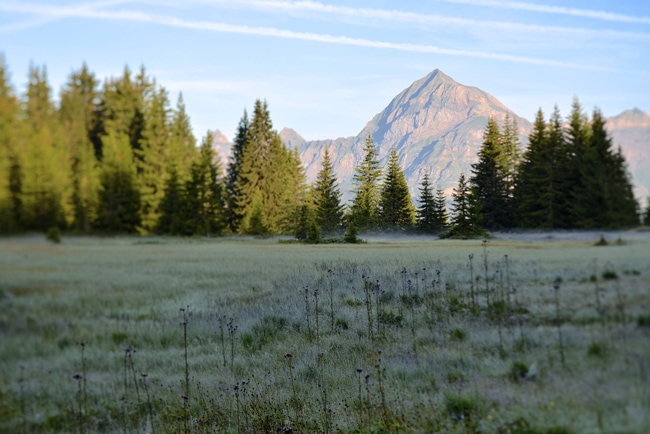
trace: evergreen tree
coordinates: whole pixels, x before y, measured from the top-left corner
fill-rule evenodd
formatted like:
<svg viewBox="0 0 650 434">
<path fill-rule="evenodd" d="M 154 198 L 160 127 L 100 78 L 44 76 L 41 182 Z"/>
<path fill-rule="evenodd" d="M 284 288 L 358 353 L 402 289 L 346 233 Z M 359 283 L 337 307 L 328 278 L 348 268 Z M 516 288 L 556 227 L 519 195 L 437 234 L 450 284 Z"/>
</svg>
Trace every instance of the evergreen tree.
<svg viewBox="0 0 650 434">
<path fill-rule="evenodd" d="M 238 183 L 240 176 L 250 123 L 247 112 L 245 109 L 243 115 L 238 125 L 236 134 L 231 148 L 231 152 L 227 169 L 226 190 L 228 201 L 228 217 L 230 228 L 233 232 L 237 232 L 243 215 L 238 207 L 238 199 L 240 195 L 240 187 Z"/>
<path fill-rule="evenodd" d="M 438 228 L 435 227 L 435 198 L 433 192 L 433 188 L 429 177 L 429 173 L 425 171 L 421 184 L 419 188 L 420 194 L 418 199 L 419 205 L 417 209 L 417 226 L 419 231 L 427 233 L 434 233 Z"/>
<path fill-rule="evenodd" d="M 189 179 L 191 165 L 197 156 L 198 152 L 196 144 L 196 139 L 193 135 L 189 117 L 186 112 L 182 94 L 181 92 L 178 97 L 177 103 L 171 119 L 169 144 L 167 153 L 168 157 L 166 167 L 167 178 L 171 177 L 171 173 L 175 173 L 179 180 L 183 185 Z"/>
<path fill-rule="evenodd" d="M 415 209 L 408 188 L 404 174 L 400 166 L 397 152 L 394 147 L 390 153 L 380 197 L 379 208 L 379 218 L 381 226 L 387 228 L 410 229 L 414 227 L 415 223 Z"/>
<path fill-rule="evenodd" d="M 112 129 L 115 134 L 127 137 L 132 150 L 136 151 L 140 150 L 145 121 L 144 108 L 146 94 L 152 87 L 146 76 L 144 69 L 134 78 L 129 68 L 125 67 L 123 74 L 119 79 L 111 78 L 104 83 L 103 98 L 99 107 L 100 122 L 96 125 L 94 135 L 101 138 L 107 134 L 108 130 Z M 95 141 L 97 158 L 101 160 L 103 140 Z"/>
<path fill-rule="evenodd" d="M 597 208 L 605 204 L 588 204 L 592 201 L 599 202 L 598 193 L 594 196 L 587 194 L 587 190 L 591 190 L 592 186 L 600 183 L 602 179 L 589 179 L 594 174 L 593 170 L 599 171 L 589 160 L 596 156 L 591 149 L 591 132 L 589 126 L 589 121 L 583 111 L 578 99 L 574 98 L 567 131 L 567 144 L 568 158 L 572 169 L 568 174 L 568 181 L 571 191 L 571 199 L 569 203 L 571 218 L 570 226 L 584 228 L 594 227 L 590 213 L 595 205 Z"/>
<path fill-rule="evenodd" d="M 353 180 L 355 197 L 352 204 L 349 217 L 349 221 L 353 224 L 357 230 L 366 230 L 377 229 L 379 222 L 378 216 L 379 198 L 379 189 L 378 182 L 381 175 L 381 171 L 377 157 L 377 153 L 372 136 L 368 134 L 364 147 L 365 157 L 355 169 L 355 174 Z"/>
<path fill-rule="evenodd" d="M 77 230 L 88 231 L 96 218 L 97 204 L 97 195 L 99 188 L 99 171 L 91 139 L 96 117 L 98 101 L 97 97 L 98 81 L 84 63 L 80 71 L 72 73 L 61 93 L 59 113 L 62 125 L 65 132 L 71 172 L 73 192 L 72 199 L 74 210 L 74 226 Z"/>
<path fill-rule="evenodd" d="M 235 198 L 236 215 L 241 217 L 237 228 L 239 233 L 250 234 L 260 234 L 259 229 L 269 233 L 293 233 L 301 204 L 305 197 L 306 187 L 304 171 L 297 153 L 289 150 L 281 140 L 277 132 L 273 129 L 267 102 L 256 101 L 252 119 L 249 126 L 237 183 L 238 194 Z"/>
<path fill-rule="evenodd" d="M 165 181 L 164 194 L 160 204 L 160 210 L 161 214 L 157 225 L 156 232 L 161 234 L 178 235 L 183 235 L 184 225 L 184 210 L 186 199 L 183 185 L 174 165 L 169 170 Z"/>
<path fill-rule="evenodd" d="M 225 230 L 227 223 L 225 213 L 225 201 L 223 195 L 224 188 L 223 181 L 218 177 L 221 172 L 220 161 L 213 148 L 213 134 L 208 132 L 202 143 L 197 160 L 192 164 L 190 180 L 186 183 L 185 192 L 184 216 L 185 224 L 182 232 L 187 235 L 221 235 Z"/>
<path fill-rule="evenodd" d="M 444 192 L 442 188 L 438 187 L 436 191 L 436 196 L 434 200 L 434 223 L 438 228 L 438 230 L 443 230 L 447 228 L 449 224 L 449 221 L 446 209 L 446 198 Z"/>
<path fill-rule="evenodd" d="M 594 220 L 586 220 L 598 227 L 616 228 L 633 226 L 639 224 L 638 213 L 638 204 L 634 196 L 631 180 L 624 157 L 620 148 L 614 152 L 611 140 L 606 130 L 604 118 L 599 110 L 595 109 L 593 113 L 591 124 L 591 142 L 585 155 L 585 168 L 591 166 L 592 170 L 587 169 L 584 183 L 589 186 L 585 192 L 586 196 L 597 198 L 591 210 Z"/>
<path fill-rule="evenodd" d="M 499 162 L 499 166 L 504 178 L 503 179 L 505 187 L 505 208 L 504 215 L 508 216 L 508 227 L 512 227 L 516 226 L 516 202 L 515 195 L 518 172 L 522 156 L 521 145 L 518 133 L 519 129 L 515 118 L 506 113 L 503 129 L 501 135 L 502 149 Z"/>
<path fill-rule="evenodd" d="M 16 172 L 19 168 L 16 145 L 18 140 L 19 105 L 9 80 L 9 75 L 5 63 L 4 57 L 0 52 L 0 234 L 15 232 L 18 228 L 18 219 L 16 205 L 17 198 L 12 188 L 16 182 L 20 182 Z"/>
<path fill-rule="evenodd" d="M 161 87 L 156 89 L 147 97 L 144 108 L 145 122 L 139 147 L 135 153 L 138 158 L 139 183 L 141 191 L 141 207 L 140 211 L 141 221 L 139 229 L 142 233 L 151 233 L 156 229 L 161 212 L 159 206 L 164 194 L 164 190 L 167 173 L 167 161 L 169 157 L 169 145 L 171 137 L 169 121 L 170 113 L 167 91 Z"/>
<path fill-rule="evenodd" d="M 97 218 L 97 226 L 101 229 L 113 232 L 121 232 L 134 233 L 140 224 L 140 194 L 137 182 L 137 170 L 128 134 L 119 133 L 110 127 L 102 140 L 103 158 L 101 165 L 100 178 L 101 186 L 99 192 Z"/>
<path fill-rule="evenodd" d="M 483 214 L 483 223 L 485 227 L 492 229 L 502 229 L 511 227 L 513 223 L 508 204 L 508 187 L 506 183 L 506 174 L 503 169 L 504 164 L 499 162 L 505 160 L 502 144 L 502 135 L 495 120 L 490 117 L 483 138 L 483 143 L 478 154 L 478 162 L 472 165 L 472 176 L 469 181 L 474 195 Z"/>
<path fill-rule="evenodd" d="M 323 154 L 322 168 L 317 175 L 313 189 L 313 200 L 316 211 L 316 221 L 323 232 L 332 232 L 338 230 L 341 226 L 344 211 L 344 207 L 341 203 L 341 193 L 338 187 L 336 177 L 330 157 L 329 148 L 325 147 Z"/>
<path fill-rule="evenodd" d="M 450 224 L 450 228 L 444 235 L 444 237 L 461 238 L 467 238 L 478 237 L 487 235 L 487 233 L 480 225 L 482 218 L 481 212 L 476 200 L 473 196 L 472 192 L 465 175 L 461 173 L 457 187 L 453 190 L 452 199 L 453 197 L 452 216 Z"/>
<path fill-rule="evenodd" d="M 646 208 L 644 212 L 642 217 L 643 223 L 643 225 L 648 226 L 650 226 L 650 195 L 646 200 Z"/>
<path fill-rule="evenodd" d="M 52 99 L 52 92 L 47 80 L 45 68 L 41 69 L 31 66 L 24 111 L 26 130 L 26 142 L 18 154 L 20 167 L 21 223 L 27 229 L 45 231 L 54 226 L 66 226 L 73 222 L 74 212 L 72 205 L 72 197 L 73 193 L 69 160 L 62 128 L 56 115 L 56 109 Z"/>
<path fill-rule="evenodd" d="M 545 123 L 542 111 L 538 111 L 532 132 L 529 138 L 529 145 L 520 167 L 518 193 L 519 214 L 522 226 L 530 228 L 548 229 L 570 227 L 570 220 L 569 207 L 571 191 L 567 184 L 569 165 L 568 155 L 563 128 L 557 106 L 549 122 Z"/>
<path fill-rule="evenodd" d="M 425 233 L 438 233 L 446 229 L 448 225 L 448 219 L 446 209 L 446 198 L 442 189 L 438 187 L 434 197 L 433 189 L 428 172 L 425 172 L 421 185 L 419 189 L 420 195 L 418 200 L 420 204 L 417 210 L 417 226 L 419 230 Z"/>
</svg>

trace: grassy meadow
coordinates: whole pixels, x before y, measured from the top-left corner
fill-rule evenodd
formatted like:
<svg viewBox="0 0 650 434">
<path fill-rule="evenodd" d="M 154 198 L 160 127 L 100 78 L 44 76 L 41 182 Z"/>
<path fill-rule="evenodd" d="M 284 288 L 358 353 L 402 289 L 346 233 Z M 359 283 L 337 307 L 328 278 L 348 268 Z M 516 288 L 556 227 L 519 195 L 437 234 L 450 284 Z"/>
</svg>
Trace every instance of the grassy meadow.
<svg viewBox="0 0 650 434">
<path fill-rule="evenodd" d="M 48 243 L 43 237 L 0 238 L 0 432 L 271 433 L 586 433 L 650 433 L 650 233 L 629 235 L 597 247 L 598 234 L 577 239 L 461 241 L 412 238 L 373 241 L 358 245 L 307 245 L 252 238 L 186 239 L 147 237 L 89 238 L 64 237 L 61 244 Z"/>
</svg>

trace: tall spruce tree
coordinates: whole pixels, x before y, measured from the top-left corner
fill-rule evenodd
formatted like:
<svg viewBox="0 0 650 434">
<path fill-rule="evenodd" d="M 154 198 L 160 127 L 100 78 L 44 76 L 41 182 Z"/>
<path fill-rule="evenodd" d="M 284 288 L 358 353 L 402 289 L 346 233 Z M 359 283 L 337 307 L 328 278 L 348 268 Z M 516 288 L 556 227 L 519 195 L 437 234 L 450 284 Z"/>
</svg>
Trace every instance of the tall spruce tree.
<svg viewBox="0 0 650 434">
<path fill-rule="evenodd" d="M 471 169 L 472 175 L 469 182 L 472 189 L 472 193 L 481 209 L 483 216 L 483 225 L 489 229 L 501 229 L 513 227 L 513 217 L 510 211 L 508 201 L 508 187 L 506 183 L 507 174 L 504 170 L 504 164 L 499 162 L 505 161 L 502 136 L 495 119 L 490 118 L 483 136 L 483 143 L 478 154 L 478 162 L 473 164 Z"/>
<path fill-rule="evenodd" d="M 237 180 L 238 195 L 235 200 L 235 209 L 241 218 L 237 229 L 239 233 L 249 234 L 268 233 L 292 233 L 295 226 L 300 206 L 306 191 L 305 175 L 300 160 L 295 152 L 290 151 L 273 128 L 267 103 L 257 100 L 249 126 L 240 169 Z"/>
<path fill-rule="evenodd" d="M 486 235 L 487 233 L 481 226 L 482 215 L 477 201 L 473 196 L 471 188 L 466 178 L 464 173 L 461 173 L 457 186 L 453 191 L 452 196 L 453 200 L 452 211 L 452 215 L 450 223 L 450 228 L 444 235 L 444 237 L 461 238 L 472 238 Z"/>
<path fill-rule="evenodd" d="M 65 227 L 73 222 L 74 212 L 72 205 L 72 186 L 70 165 L 63 132 L 57 115 L 45 68 L 30 67 L 24 112 L 26 127 L 26 142 L 19 154 L 21 179 L 21 215 L 22 225 L 27 229 L 45 231 L 54 226 Z"/>
<path fill-rule="evenodd" d="M 97 195 L 99 188 L 99 171 L 92 141 L 92 136 L 96 120 L 99 101 L 98 96 L 98 88 L 99 82 L 84 63 L 79 71 L 72 73 L 61 93 L 59 114 L 64 131 L 69 157 L 73 188 L 74 226 L 77 230 L 88 232 L 96 218 L 97 204 Z"/>
<path fill-rule="evenodd" d="M 193 134 L 189 116 L 187 115 L 182 93 L 180 93 L 177 100 L 176 109 L 173 111 L 170 128 L 170 136 L 168 148 L 168 157 L 166 167 L 166 171 L 168 178 L 174 172 L 182 184 L 189 180 L 191 165 L 198 155 L 198 149 L 196 145 L 196 139 Z"/>
<path fill-rule="evenodd" d="M 355 169 L 355 173 L 353 179 L 355 186 L 353 191 L 355 195 L 350 211 L 349 221 L 359 231 L 376 229 L 379 224 L 378 212 L 379 202 L 379 188 L 378 183 L 381 176 L 381 171 L 377 157 L 377 151 L 372 136 L 368 134 L 364 147 L 364 158 Z"/>
<path fill-rule="evenodd" d="M 18 231 L 18 219 L 16 205 L 17 197 L 12 187 L 20 186 L 14 184 L 20 180 L 16 172 L 19 168 L 19 164 L 16 147 L 20 139 L 18 127 L 19 123 L 19 104 L 9 79 L 9 74 L 5 62 L 4 57 L 0 52 L 0 235 Z"/>
<path fill-rule="evenodd" d="M 169 145 L 171 140 L 169 102 L 167 92 L 163 87 L 153 88 L 144 103 L 144 126 L 141 137 L 139 147 L 135 152 L 137 159 L 138 165 L 141 206 L 140 212 L 141 220 L 139 231 L 143 233 L 151 233 L 156 229 L 161 212 L 159 206 L 163 197 L 170 149 Z"/>
<path fill-rule="evenodd" d="M 404 174 L 400 166 L 397 151 L 393 148 L 389 156 L 381 192 L 379 204 L 379 217 L 380 225 L 385 228 L 392 228 L 404 230 L 412 229 L 415 225 L 416 221 L 415 216 L 415 210 Z"/>
<path fill-rule="evenodd" d="M 426 233 L 438 233 L 446 229 L 448 225 L 448 220 L 446 210 L 446 199 L 444 195 L 444 191 L 439 187 L 434 195 L 433 189 L 428 172 L 424 172 L 422 182 L 419 188 L 420 194 L 418 201 L 420 205 L 417 210 L 417 227 L 419 231 Z"/>
<path fill-rule="evenodd" d="M 441 187 L 438 187 L 436 191 L 436 195 L 434 199 L 434 225 L 437 229 L 438 232 L 446 229 L 449 225 L 449 220 L 448 215 L 446 209 L 446 199 L 444 191 Z"/>
<path fill-rule="evenodd" d="M 110 232 L 118 232 L 135 233 L 140 223 L 140 193 L 137 183 L 137 170 L 129 137 L 125 132 L 120 133 L 109 127 L 102 141 L 103 158 L 101 165 L 100 179 L 101 185 L 99 192 L 97 218 L 97 227 Z"/>
<path fill-rule="evenodd" d="M 571 227 L 569 207 L 571 191 L 568 181 L 570 167 L 568 151 L 559 111 L 556 107 L 548 125 L 545 121 L 541 109 L 538 111 L 532 132 L 529 138 L 529 146 L 524 154 L 519 173 L 518 202 L 520 223 L 523 227 L 543 229 L 562 228 Z"/>
<path fill-rule="evenodd" d="M 587 165 L 594 167 L 601 166 L 602 169 L 592 172 L 595 176 L 586 178 L 587 180 L 602 179 L 600 190 L 594 191 L 595 184 L 591 184 L 591 188 L 585 192 L 588 196 L 598 194 L 604 197 L 598 201 L 604 203 L 602 207 L 594 207 L 593 212 L 597 214 L 601 220 L 596 222 L 596 227 L 615 228 L 634 226 L 639 223 L 639 213 L 638 204 L 634 196 L 631 179 L 627 169 L 626 161 L 620 148 L 614 151 L 612 142 L 605 126 L 605 121 L 600 110 L 594 109 L 591 124 L 591 143 L 585 157 Z"/>
<path fill-rule="evenodd" d="M 221 235 L 227 227 L 223 181 L 218 177 L 221 172 L 220 161 L 213 148 L 213 133 L 208 132 L 202 143 L 198 157 L 191 167 L 191 176 L 185 187 L 184 204 L 184 222 L 182 233 L 188 235 Z"/>
<path fill-rule="evenodd" d="M 518 133 L 519 129 L 515 118 L 506 113 L 501 135 L 502 149 L 499 165 L 504 177 L 506 204 L 505 202 L 506 209 L 504 213 L 508 218 L 509 227 L 513 227 L 517 225 L 516 216 L 517 209 L 515 195 L 519 167 L 522 157 L 521 144 Z"/>
<path fill-rule="evenodd" d="M 341 228 L 344 206 L 341 202 L 341 194 L 333 168 L 328 146 L 323 151 L 322 169 L 318 172 L 312 191 L 316 217 L 316 222 L 323 232 L 332 232 Z"/>
<path fill-rule="evenodd" d="M 160 234 L 179 235 L 183 235 L 184 225 L 186 197 L 183 183 L 179 176 L 175 166 L 171 166 L 168 170 L 164 188 L 164 194 L 160 204 L 160 217 L 157 224 L 156 232 Z"/>
<path fill-rule="evenodd" d="M 240 193 L 239 179 L 243 161 L 250 123 L 246 109 L 243 115 L 239 122 L 231 150 L 227 171 L 226 185 L 228 218 L 231 231 L 237 233 L 243 215 L 238 205 L 238 200 Z"/>
<path fill-rule="evenodd" d="M 426 233 L 432 233 L 439 229 L 435 227 L 435 199 L 433 191 L 433 187 L 430 181 L 430 179 L 428 171 L 424 173 L 419 189 L 418 187 L 420 193 L 418 199 L 419 205 L 417 209 L 417 227 L 419 231 Z"/>
</svg>

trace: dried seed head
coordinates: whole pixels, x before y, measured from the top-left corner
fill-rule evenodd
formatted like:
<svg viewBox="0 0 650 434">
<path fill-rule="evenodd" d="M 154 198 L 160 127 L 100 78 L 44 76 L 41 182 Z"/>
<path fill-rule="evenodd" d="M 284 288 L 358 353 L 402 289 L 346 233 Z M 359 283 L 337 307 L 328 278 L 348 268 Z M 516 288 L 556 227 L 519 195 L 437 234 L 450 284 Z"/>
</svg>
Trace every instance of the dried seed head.
<svg viewBox="0 0 650 434">
<path fill-rule="evenodd" d="M 81 380 L 83 377 L 79 374 L 75 374 L 73 377 L 73 379 L 77 380 Z"/>
<path fill-rule="evenodd" d="M 356 372 L 359 373 L 363 372 L 363 369 L 361 368 L 356 368 Z"/>
<path fill-rule="evenodd" d="M 286 358 L 291 358 L 293 357 L 291 353 L 287 353 L 283 356 Z"/>
</svg>

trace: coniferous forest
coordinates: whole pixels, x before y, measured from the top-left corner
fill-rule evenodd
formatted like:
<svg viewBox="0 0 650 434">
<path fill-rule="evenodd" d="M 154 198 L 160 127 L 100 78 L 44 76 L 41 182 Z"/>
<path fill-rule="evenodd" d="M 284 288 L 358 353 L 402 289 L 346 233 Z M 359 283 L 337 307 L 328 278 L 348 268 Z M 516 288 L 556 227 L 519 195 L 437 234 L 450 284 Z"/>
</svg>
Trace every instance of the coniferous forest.
<svg viewBox="0 0 650 434">
<path fill-rule="evenodd" d="M 216 236 L 227 233 L 258 235 L 295 234 L 297 238 L 318 242 L 323 232 L 382 230 L 414 231 L 460 237 L 485 235 L 485 230 L 618 228 L 638 225 L 641 213 L 632 192 L 632 184 L 621 149 L 615 149 L 598 108 L 588 117 L 576 99 L 566 123 L 556 108 L 548 120 L 538 111 L 526 150 L 522 150 L 515 121 L 508 117 L 501 126 L 492 118 L 487 124 L 477 162 L 462 176 L 452 196 L 452 207 L 448 215 L 444 192 L 424 174 L 415 206 L 408 189 L 396 150 L 392 149 L 386 169 L 379 166 L 377 147 L 369 135 L 366 140 L 363 158 L 355 169 L 353 199 L 348 208 L 342 201 L 328 149 L 324 150 L 322 168 L 312 186 L 308 184 L 297 150 L 286 146 L 273 126 L 267 101 L 257 100 L 250 115 L 245 110 L 237 129 L 228 166 L 222 168 L 209 131 L 200 141 L 194 136 L 181 94 L 173 105 L 168 92 L 141 68 L 136 74 L 126 67 L 122 75 L 101 83 L 86 65 L 70 74 L 57 99 L 47 80 L 46 67 L 31 66 L 25 94 L 17 95 L 4 62 L 0 58 L 0 234 L 58 230 L 80 233 L 93 232 Z"/>
</svg>

